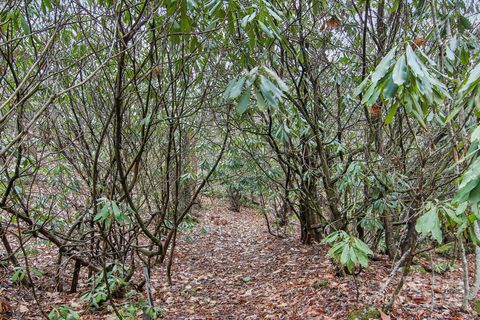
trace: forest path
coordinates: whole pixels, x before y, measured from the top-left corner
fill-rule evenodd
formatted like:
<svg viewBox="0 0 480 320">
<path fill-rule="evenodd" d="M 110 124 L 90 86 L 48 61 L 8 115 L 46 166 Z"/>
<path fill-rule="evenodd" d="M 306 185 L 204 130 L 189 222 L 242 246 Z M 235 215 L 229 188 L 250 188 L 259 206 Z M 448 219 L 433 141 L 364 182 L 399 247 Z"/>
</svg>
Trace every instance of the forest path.
<svg viewBox="0 0 480 320">
<path fill-rule="evenodd" d="M 319 246 L 302 246 L 297 238 L 277 239 L 268 233 L 264 218 L 253 209 L 244 208 L 238 213 L 229 211 L 226 203 L 219 200 L 206 199 L 202 210 L 198 212 L 200 223 L 192 231 L 183 234 L 177 245 L 172 275 L 173 287 L 165 286 L 165 270 L 157 270 L 152 276 L 156 299 L 166 311 L 166 319 L 253 319 L 284 318 L 293 319 L 316 318 L 321 319 L 334 317 L 340 301 L 348 302 L 345 292 L 332 295 L 327 287 L 314 286 L 324 280 L 328 281 L 334 277 L 329 264 Z M 328 302 L 327 295 L 334 299 Z M 330 310 L 329 305 L 334 302 Z"/>
<path fill-rule="evenodd" d="M 353 276 L 337 277 L 326 255 L 326 249 L 319 245 L 307 246 L 300 244 L 298 234 L 279 240 L 268 233 L 264 219 L 255 209 L 244 208 L 238 213 L 229 211 L 226 201 L 208 198 L 204 200 L 203 207 L 198 213 L 200 221 L 191 231 L 182 232 L 177 244 L 172 274 L 173 286 L 166 285 L 165 266 L 160 266 L 152 271 L 152 284 L 156 305 L 165 309 L 165 319 L 347 319 L 353 310 L 368 310 L 370 301 L 374 301 L 376 306 L 389 299 L 399 277 L 395 279 L 383 296 L 376 295 L 390 273 L 391 263 L 387 261 L 370 261 L 368 269 L 364 270 L 355 280 Z M 432 275 L 424 272 L 411 272 L 398 299 L 391 319 L 472 319 L 471 315 L 459 313 L 462 293 L 461 285 L 457 285 L 461 278 L 461 267 L 440 276 L 436 276 L 432 287 Z M 435 307 L 432 313 L 431 296 L 432 288 L 435 292 Z M 422 263 L 428 264 L 429 258 Z"/>
<path fill-rule="evenodd" d="M 383 296 L 376 295 L 388 277 L 392 266 L 389 261 L 369 261 L 369 267 L 356 276 L 356 284 L 353 276 L 336 277 L 332 266 L 326 255 L 326 249 L 320 245 L 306 246 L 301 244 L 296 233 L 285 239 L 278 239 L 268 233 L 263 217 L 254 209 L 243 208 L 239 213 L 229 211 L 225 201 L 207 198 L 203 203 L 203 208 L 198 211 L 199 223 L 189 230 L 180 233 L 176 248 L 172 274 L 173 286 L 167 286 L 165 264 L 157 265 L 152 270 L 151 279 L 155 305 L 165 309 L 165 319 L 347 319 L 352 310 L 367 309 L 371 300 L 378 308 L 389 298 L 399 278 L 398 274 Z M 478 318 L 474 313 L 464 313 L 460 311 L 462 296 L 462 273 L 459 261 L 454 271 L 449 271 L 442 275 L 433 275 L 424 271 L 412 271 L 407 278 L 404 287 L 397 300 L 391 319 L 441 319 L 462 320 Z M 78 294 L 89 290 L 85 285 L 77 294 L 57 293 L 48 277 L 42 277 L 44 288 L 52 288 L 41 295 L 41 302 L 46 311 L 54 305 L 68 304 L 80 313 L 82 320 L 112 319 L 113 315 L 108 306 L 99 310 L 89 310 Z M 7 295 L 17 312 L 12 319 L 41 319 L 34 307 L 30 288 L 8 284 L 11 274 L 3 273 L 0 267 L 0 304 Z M 32 263 L 39 269 L 54 274 L 48 267 L 49 259 L 32 259 Z M 52 257 L 56 256 L 52 246 L 44 246 L 45 251 Z M 428 256 L 420 259 L 423 265 L 432 261 Z M 446 263 L 444 258 L 435 256 L 436 263 Z M 470 274 L 474 274 L 474 262 L 470 259 Z M 125 299 L 117 299 L 118 307 L 124 303 Z M 432 292 L 434 292 L 435 303 L 432 311 Z"/>
</svg>

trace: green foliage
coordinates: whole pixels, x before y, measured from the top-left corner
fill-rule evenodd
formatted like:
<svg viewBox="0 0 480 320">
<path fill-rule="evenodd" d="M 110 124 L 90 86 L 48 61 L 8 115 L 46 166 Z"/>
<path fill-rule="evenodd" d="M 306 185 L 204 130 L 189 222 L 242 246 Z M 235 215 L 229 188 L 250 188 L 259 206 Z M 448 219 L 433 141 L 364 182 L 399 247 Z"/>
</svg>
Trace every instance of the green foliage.
<svg viewBox="0 0 480 320">
<path fill-rule="evenodd" d="M 192 288 L 191 286 L 187 286 L 179 293 L 183 296 L 187 298 L 198 295 L 197 294 L 198 290 L 197 288 Z"/>
<path fill-rule="evenodd" d="M 27 272 L 23 267 L 17 266 L 19 267 L 15 267 L 14 272 L 11 277 L 11 280 L 16 283 L 20 283 L 26 280 Z M 32 276 L 33 275 L 34 275 L 38 277 L 42 277 L 43 276 L 43 272 L 34 267 L 30 267 L 29 270 Z"/>
<path fill-rule="evenodd" d="M 443 261 L 439 263 L 435 263 L 433 267 L 433 272 L 437 273 L 438 274 L 443 274 L 449 271 L 455 271 L 456 269 L 455 263 L 447 261 Z"/>
<path fill-rule="evenodd" d="M 474 304 L 473 309 L 476 313 L 480 314 L 480 300 L 475 300 Z"/>
<path fill-rule="evenodd" d="M 120 310 L 119 308 L 119 313 L 122 319 L 129 320 L 135 320 L 140 318 L 144 315 L 149 316 L 152 320 L 161 318 L 164 314 L 164 310 L 157 306 L 152 307 L 148 305 L 148 303 L 143 299 L 138 300 L 140 301 L 134 302 L 127 302 Z M 121 319 L 116 316 L 115 319 Z"/>
<path fill-rule="evenodd" d="M 103 271 L 93 276 L 89 280 L 91 283 L 91 290 L 82 294 L 80 297 L 83 300 L 88 302 L 92 308 L 98 308 L 101 304 L 107 300 L 108 296 L 108 292 L 107 285 L 105 282 L 106 279 L 111 293 L 115 292 L 128 284 L 124 279 L 122 275 L 123 271 L 118 265 L 114 264 L 109 264 L 105 267 L 108 270 L 105 275 Z"/>
<path fill-rule="evenodd" d="M 70 306 L 66 305 L 62 305 L 54 307 L 50 312 L 49 311 L 48 318 L 50 320 L 80 320 L 79 316 L 76 312 L 72 310 Z"/>
<path fill-rule="evenodd" d="M 442 243 L 443 240 L 440 221 L 437 210 L 437 206 L 430 204 L 426 206 L 426 211 L 417 221 L 415 226 L 417 231 L 418 232 L 425 235 L 431 234 L 434 239 L 439 243 Z"/>
<path fill-rule="evenodd" d="M 130 218 L 125 214 L 125 212 L 120 209 L 116 201 L 110 200 L 105 198 L 101 198 L 98 202 L 102 206 L 94 218 L 94 222 L 104 222 L 107 228 L 112 225 L 113 220 L 120 224 L 130 224 L 131 222 Z"/>
<path fill-rule="evenodd" d="M 101 286 L 97 288 L 84 294 L 80 297 L 82 300 L 87 301 L 92 308 L 98 308 L 102 303 L 106 301 L 108 296 L 107 297 L 106 287 L 102 286 Z"/>
<path fill-rule="evenodd" d="M 346 233 L 345 231 L 340 230 L 334 232 L 325 238 L 323 242 L 329 244 L 331 247 L 327 254 L 338 261 L 341 265 L 346 267 L 351 273 L 355 267 L 360 265 L 365 268 L 368 266 L 368 256 L 373 254 L 372 250 L 368 246 L 368 245 L 359 239 Z"/>
<path fill-rule="evenodd" d="M 318 290 L 324 287 L 328 286 L 329 282 L 326 280 L 322 280 L 318 282 L 313 285 L 313 288 L 317 290 Z"/>
<path fill-rule="evenodd" d="M 179 231 L 184 232 L 191 232 L 198 224 L 198 220 L 192 216 L 191 215 L 187 215 L 185 219 L 181 221 L 179 225 L 177 227 Z M 164 222 L 165 228 L 166 226 L 169 230 L 170 229 L 174 227 L 174 221 L 172 220 L 165 220 Z"/>
<path fill-rule="evenodd" d="M 245 277 L 240 280 L 244 283 L 248 283 L 251 282 L 255 280 L 255 277 Z"/>
<path fill-rule="evenodd" d="M 427 272 L 423 266 L 416 264 L 412 264 L 409 271 L 415 273 L 424 274 L 428 273 Z M 403 268 L 405 268 L 404 266 Z"/>
<path fill-rule="evenodd" d="M 480 218 L 479 207 L 480 197 L 480 126 L 476 125 L 471 134 L 470 139 L 470 145 L 466 159 L 472 159 L 467 169 L 463 174 L 453 201 L 466 215 L 467 206 L 469 206 L 473 213 L 472 215 L 468 215 L 468 220 L 462 223 L 464 230 L 468 224 Z M 478 63 L 471 71 L 467 79 L 463 81 L 458 90 L 459 96 L 458 105 L 449 116 L 447 120 L 449 121 L 455 117 L 462 108 L 467 107 L 464 109 L 477 108 L 480 106 L 480 63 Z M 470 225 L 469 232 L 470 238 L 477 244 L 478 240 Z"/>
<path fill-rule="evenodd" d="M 478 107 L 478 99 L 480 92 L 479 93 L 480 73 L 480 61 L 477 60 L 476 65 L 470 70 L 468 70 L 466 79 L 462 82 L 458 90 L 459 94 L 459 102 L 462 104 L 466 104 L 470 109 L 475 103 Z"/>
<path fill-rule="evenodd" d="M 415 227 L 417 231 L 425 236 L 430 236 L 440 244 L 443 242 L 443 235 L 442 228 L 453 232 L 457 237 L 461 237 L 467 229 L 473 241 L 477 241 L 473 234 L 473 227 L 472 223 L 475 219 L 475 215 L 468 215 L 467 211 L 466 202 L 455 207 L 451 205 L 449 200 L 441 201 L 436 200 L 434 201 L 430 201 L 425 204 L 420 212 L 420 216 L 417 221 Z"/>
<path fill-rule="evenodd" d="M 11 280 L 16 283 L 20 283 L 20 282 L 24 281 L 24 280 L 26 276 L 26 271 L 21 267 L 16 267 L 14 272 L 12 276 L 11 275 Z"/>
<path fill-rule="evenodd" d="M 248 109 L 252 89 L 256 98 L 257 106 L 258 111 L 264 111 L 266 107 L 277 108 L 284 96 L 284 92 L 288 91 L 288 87 L 283 81 L 274 71 L 265 66 L 261 67 L 262 68 L 256 67 L 248 71 L 244 71 L 242 75 L 232 79 L 229 83 L 223 94 L 225 99 L 236 99 L 240 97 L 237 107 L 238 114 L 242 114 Z"/>
<path fill-rule="evenodd" d="M 251 149 L 257 154 L 266 149 L 264 144 L 255 139 L 239 135 L 232 137 L 232 147 L 225 153 L 223 158 L 219 164 L 213 178 L 224 188 L 222 196 L 229 196 L 233 193 L 238 193 L 240 197 L 247 194 L 261 194 L 268 195 L 272 192 L 269 186 L 269 180 L 277 178 L 282 174 L 278 172 L 278 168 L 274 163 L 266 161 L 261 158 L 257 160 L 252 158 L 249 152 Z M 265 175 L 258 175 L 258 164 L 265 168 Z"/>
<path fill-rule="evenodd" d="M 480 195 L 479 197 L 480 189 L 480 159 L 475 159 L 469 167 L 463 176 L 461 184 L 459 186 L 458 191 L 455 197 L 454 201 L 460 203 L 468 201 L 472 208 L 472 209 L 476 211 L 478 202 L 480 201 Z"/>
<path fill-rule="evenodd" d="M 347 320 L 363 320 L 380 319 L 381 315 L 379 311 L 375 308 L 371 307 L 366 310 L 354 310 L 350 312 L 347 318 Z"/>
<path fill-rule="evenodd" d="M 446 97 L 450 97 L 446 86 L 436 78 L 438 71 L 434 69 L 435 63 L 432 61 L 419 49 L 415 52 L 410 45 L 406 45 L 403 53 L 399 47 L 394 47 L 381 61 L 374 70 L 356 89 L 354 95 L 358 95 L 363 92 L 362 103 L 368 106 L 375 104 L 380 97 L 383 102 L 389 106 L 389 110 L 385 119 L 385 123 L 389 124 L 393 119 L 396 111 L 400 105 L 404 106 L 407 112 L 411 114 L 425 127 L 425 119 L 430 113 L 434 112 L 435 105 L 441 105 Z M 436 118 L 437 121 L 443 122 L 441 118 Z M 399 55 L 395 55 L 398 51 Z"/>
<path fill-rule="evenodd" d="M 447 243 L 437 248 L 436 248 L 435 252 L 442 255 L 450 257 L 453 257 L 454 250 L 455 246 L 455 242 L 449 242 L 451 243 Z"/>
<path fill-rule="evenodd" d="M 455 203 L 461 203 L 468 202 L 475 214 L 480 218 L 478 211 L 478 205 L 480 201 L 480 150 L 480 126 L 477 126 L 475 130 L 473 131 L 470 139 L 471 141 L 469 152 L 467 156 L 468 157 L 473 159 L 467 170 L 463 175 L 462 180 L 459 186 L 456 194 L 454 200 Z"/>
</svg>

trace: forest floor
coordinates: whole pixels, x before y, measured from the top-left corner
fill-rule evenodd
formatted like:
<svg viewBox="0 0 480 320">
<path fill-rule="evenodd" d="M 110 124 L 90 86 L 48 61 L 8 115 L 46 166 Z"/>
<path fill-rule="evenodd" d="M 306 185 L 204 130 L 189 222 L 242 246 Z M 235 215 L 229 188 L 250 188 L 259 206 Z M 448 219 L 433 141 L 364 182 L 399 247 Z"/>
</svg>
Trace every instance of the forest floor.
<svg viewBox="0 0 480 320">
<path fill-rule="evenodd" d="M 379 295 L 380 288 L 389 275 L 392 265 L 387 261 L 371 261 L 368 268 L 356 276 L 338 277 L 331 262 L 326 256 L 327 248 L 322 245 L 304 246 L 295 234 L 283 239 L 276 238 L 268 233 L 264 218 L 254 209 L 244 208 L 238 213 L 229 211 L 223 200 L 204 199 L 203 208 L 198 211 L 199 223 L 178 238 L 172 272 L 172 286 L 166 285 L 165 266 L 156 266 L 152 271 L 151 280 L 155 304 L 164 309 L 164 319 L 354 319 L 355 310 L 367 310 L 371 307 L 378 307 L 388 300 L 400 276 L 399 272 L 384 294 Z M 474 312 L 467 313 L 461 312 L 462 276 L 457 262 L 457 268 L 441 275 L 425 272 L 411 272 L 390 316 L 373 312 L 380 319 L 472 319 L 476 317 Z M 0 267 L 0 301 L 5 298 L 13 308 L 13 319 L 41 319 L 33 303 L 31 292 L 26 288 L 12 285 L 8 275 Z M 70 304 L 84 319 L 110 319 L 112 314 L 108 307 L 93 312 L 88 310 L 76 294 L 59 294 L 46 289 L 38 294 L 43 306 L 48 310 L 47 306 L 62 303 Z M 52 262 L 38 261 L 37 268 L 47 268 L 43 264 Z M 430 259 L 425 258 L 424 264 L 430 264 Z M 435 261 L 440 262 L 441 258 L 436 256 Z"/>
</svg>

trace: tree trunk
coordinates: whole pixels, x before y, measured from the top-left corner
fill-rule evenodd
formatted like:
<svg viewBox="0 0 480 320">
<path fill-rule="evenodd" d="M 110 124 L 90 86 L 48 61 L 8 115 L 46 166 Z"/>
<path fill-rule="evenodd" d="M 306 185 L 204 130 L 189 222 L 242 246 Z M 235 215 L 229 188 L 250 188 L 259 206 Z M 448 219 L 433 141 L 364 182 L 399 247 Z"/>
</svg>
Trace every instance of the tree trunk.
<svg viewBox="0 0 480 320">
<path fill-rule="evenodd" d="M 235 212 L 240 212 L 241 202 L 241 196 L 240 191 L 232 187 L 229 187 L 229 199 L 230 205 L 229 210 L 231 210 Z"/>
<path fill-rule="evenodd" d="M 390 212 L 389 212 L 387 213 L 386 213 L 383 219 L 384 228 L 385 234 L 385 241 L 386 245 L 387 253 L 390 259 L 393 260 L 395 256 L 396 252 L 395 243 L 393 222 L 392 220 L 392 216 Z"/>
<path fill-rule="evenodd" d="M 19 265 L 19 263 L 14 254 L 7 237 L 6 234 L 6 228 L 3 228 L 3 226 L 0 226 L 0 230 L 1 238 L 3 245 L 5 248 L 7 254 L 8 260 L 10 260 L 12 264 L 16 267 L 20 266 Z"/>
<path fill-rule="evenodd" d="M 312 176 L 311 170 L 314 168 L 314 161 L 313 154 L 306 142 L 304 145 L 301 188 L 300 207 L 299 214 L 301 218 L 302 230 L 301 240 L 305 244 L 310 244 L 321 240 L 321 235 L 318 231 L 318 226 L 320 221 L 318 213 L 315 209 L 318 198 L 315 181 Z"/>
<path fill-rule="evenodd" d="M 184 131 L 182 136 L 180 156 L 180 176 L 177 178 L 180 179 L 179 184 L 179 201 L 178 210 L 180 214 L 184 211 L 191 201 L 194 188 L 194 181 L 193 177 L 188 177 L 184 178 L 186 174 L 190 172 L 189 168 L 192 163 L 191 159 L 192 141 L 191 132 L 190 134 L 188 129 Z"/>
</svg>

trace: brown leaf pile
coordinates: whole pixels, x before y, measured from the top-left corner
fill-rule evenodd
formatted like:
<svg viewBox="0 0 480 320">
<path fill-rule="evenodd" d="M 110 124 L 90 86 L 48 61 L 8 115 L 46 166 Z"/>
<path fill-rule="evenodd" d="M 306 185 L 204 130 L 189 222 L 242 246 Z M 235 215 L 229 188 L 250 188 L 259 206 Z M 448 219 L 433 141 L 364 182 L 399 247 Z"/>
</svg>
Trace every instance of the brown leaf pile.
<svg viewBox="0 0 480 320">
<path fill-rule="evenodd" d="M 390 296 L 401 274 L 398 274 L 383 296 L 377 296 L 378 291 L 387 278 L 392 266 L 389 261 L 372 261 L 369 267 L 357 276 L 337 277 L 331 262 L 326 256 L 326 248 L 321 245 L 307 246 L 301 245 L 296 234 L 281 240 L 274 238 L 267 232 L 264 220 L 254 209 L 243 208 L 239 213 L 230 212 L 226 203 L 220 200 L 206 199 L 201 210 L 195 214 L 201 221 L 193 230 L 182 234 L 178 241 L 172 273 L 173 285 L 168 287 L 165 275 L 165 265 L 154 266 L 151 277 L 155 305 L 165 309 L 164 319 L 347 319 L 352 310 L 365 310 L 371 307 L 380 307 Z M 474 312 L 464 314 L 460 310 L 462 293 L 461 270 L 458 268 L 441 276 L 428 273 L 411 272 L 392 313 L 388 315 L 381 313 L 378 319 L 474 319 Z M 14 312 L 14 319 L 41 319 L 28 288 L 11 285 L 8 274 L 0 270 L 0 305 L 2 312 Z M 89 311 L 76 295 L 55 292 L 45 284 L 45 290 L 37 290 L 42 304 L 48 312 L 54 304 L 69 304 L 80 314 L 82 319 L 111 319 L 114 314 L 105 307 L 101 310 Z M 38 269 L 53 268 L 54 259 L 40 260 L 36 261 Z M 3 304 L 5 295 L 13 299 Z M 25 305 L 29 306 L 29 313 L 25 314 Z M 41 266 L 40 261 L 49 264 Z M 126 301 L 118 299 L 118 304 Z"/>
</svg>

